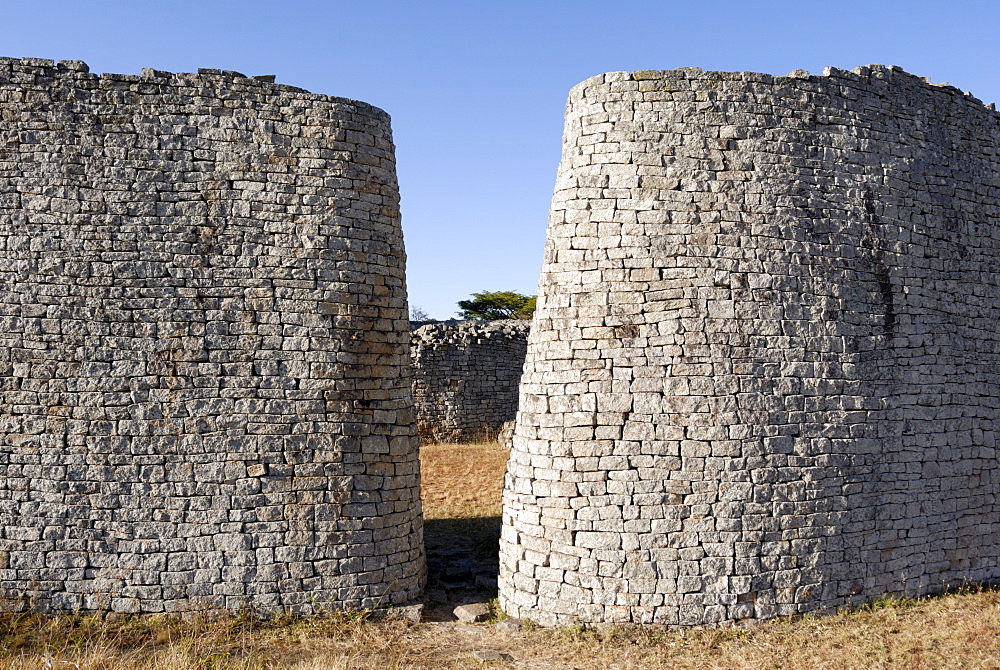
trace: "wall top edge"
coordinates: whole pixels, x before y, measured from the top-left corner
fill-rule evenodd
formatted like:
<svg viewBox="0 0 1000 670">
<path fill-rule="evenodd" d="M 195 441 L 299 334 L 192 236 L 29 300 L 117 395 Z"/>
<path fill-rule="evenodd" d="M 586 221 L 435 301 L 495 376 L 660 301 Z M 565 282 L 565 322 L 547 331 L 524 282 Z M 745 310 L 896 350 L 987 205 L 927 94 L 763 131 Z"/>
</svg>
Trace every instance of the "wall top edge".
<svg viewBox="0 0 1000 670">
<path fill-rule="evenodd" d="M 435 331 L 456 330 L 484 332 L 501 330 L 528 331 L 531 325 L 531 320 L 513 319 L 484 320 L 478 319 L 451 319 L 439 321 L 432 320 L 424 321 L 410 321 L 410 327 L 411 333 L 429 333 Z"/>
<path fill-rule="evenodd" d="M 571 92 L 582 92 L 585 88 L 614 82 L 660 80 L 687 80 L 741 81 L 771 84 L 783 84 L 798 80 L 817 82 L 833 80 L 844 80 L 858 82 L 867 79 L 880 79 L 905 78 L 910 83 L 924 86 L 962 97 L 973 103 L 983 106 L 996 112 L 996 103 L 985 103 L 967 91 L 963 91 L 945 82 L 933 83 L 930 78 L 914 75 L 895 65 L 870 64 L 849 70 L 832 67 L 825 67 L 822 75 L 814 75 L 805 70 L 797 69 L 784 76 L 753 72 L 710 71 L 695 67 L 685 67 L 668 70 L 613 71 L 593 76 L 572 87 Z"/>
<path fill-rule="evenodd" d="M 350 98 L 313 93 L 303 88 L 275 82 L 275 75 L 262 75 L 248 76 L 236 71 L 200 67 L 196 73 L 176 73 L 144 67 L 139 75 L 107 73 L 91 73 L 88 64 L 81 60 L 56 60 L 25 57 L 21 58 L 0 56 L 0 78 L 5 70 L 59 77 L 98 80 L 109 83 L 120 82 L 127 85 L 137 83 L 188 85 L 199 83 L 221 84 L 228 83 L 260 88 L 267 92 L 280 93 L 292 93 L 304 98 L 354 106 L 371 114 L 389 116 L 385 111 L 368 103 Z"/>
</svg>

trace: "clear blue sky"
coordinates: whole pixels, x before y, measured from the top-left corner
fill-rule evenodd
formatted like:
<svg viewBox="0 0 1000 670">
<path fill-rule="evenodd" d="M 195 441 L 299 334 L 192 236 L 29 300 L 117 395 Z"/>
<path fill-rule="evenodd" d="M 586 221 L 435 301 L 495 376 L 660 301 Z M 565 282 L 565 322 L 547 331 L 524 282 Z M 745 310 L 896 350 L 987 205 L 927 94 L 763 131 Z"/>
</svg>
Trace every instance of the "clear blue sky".
<svg viewBox="0 0 1000 670">
<path fill-rule="evenodd" d="M 440 319 L 454 315 L 457 301 L 483 289 L 536 293 L 548 207 L 560 152 L 563 107 L 568 89 L 585 78 L 606 71 L 685 67 L 784 74 L 799 67 L 819 74 L 826 65 L 849 69 L 870 63 L 895 64 L 912 73 L 953 84 L 988 102 L 1000 99 L 1000 3 L 995 0 L 935 2 L 776 1 L 654 2 L 530 1 L 484 2 L 291 0 L 274 2 L 200 0 L 52 2 L 45 0 L 0 0 L 0 55 L 85 60 L 94 72 L 136 74 L 144 67 L 173 71 L 219 68 L 254 74 L 277 74 L 277 80 L 319 93 L 360 99 L 385 109 L 393 118 L 407 252 L 410 302 Z"/>
</svg>

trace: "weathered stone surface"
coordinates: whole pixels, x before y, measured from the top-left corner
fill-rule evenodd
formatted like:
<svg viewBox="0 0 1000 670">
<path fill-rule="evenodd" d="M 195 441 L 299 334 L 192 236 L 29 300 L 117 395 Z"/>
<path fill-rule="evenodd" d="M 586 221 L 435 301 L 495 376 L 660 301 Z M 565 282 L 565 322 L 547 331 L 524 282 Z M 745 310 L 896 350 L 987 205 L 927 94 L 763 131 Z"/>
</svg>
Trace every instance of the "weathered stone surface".
<svg viewBox="0 0 1000 670">
<path fill-rule="evenodd" d="M 319 95 L 214 69 L 182 75 L 146 70 L 140 76 L 92 75 L 81 62 L 0 59 L 0 544 L 3 608 L 108 609 L 120 612 L 176 611 L 194 605 L 311 611 L 333 607 L 374 607 L 411 602 L 420 592 L 424 572 L 417 451 L 408 369 L 409 337 L 393 148 L 387 114 L 362 102 Z"/>
<path fill-rule="evenodd" d="M 518 405 L 518 387 L 523 365 L 530 323 L 522 320 L 471 321 L 414 322 L 410 349 L 413 374 L 413 393 L 416 410 L 418 430 L 422 440 L 429 442 L 465 442 L 496 439 L 504 423 L 514 419 Z"/>
<path fill-rule="evenodd" d="M 953 582 L 1000 579 L 1000 526 L 996 448 L 1000 403 L 1000 125 L 997 114 L 955 88 L 935 86 L 891 67 L 874 66 L 816 76 L 797 70 L 790 77 L 686 70 L 597 75 L 572 89 L 568 104 L 564 150 L 553 203 L 538 303 L 521 384 L 521 402 L 505 489 L 499 597 L 505 612 L 544 624 L 578 621 L 690 625 L 787 615 L 859 602 L 884 593 L 920 594 Z"/>
<path fill-rule="evenodd" d="M 516 424 L 516 420 L 512 420 L 506 421 L 501 425 L 498 435 L 497 440 L 499 444 L 509 449 L 512 445 L 513 440 L 514 428 Z"/>
<path fill-rule="evenodd" d="M 414 604 L 396 608 L 393 610 L 394 614 L 414 624 L 421 623 L 423 615 L 424 605 L 422 604 Z"/>
<path fill-rule="evenodd" d="M 475 603 L 457 606 L 454 610 L 454 614 L 459 621 L 465 623 L 475 623 L 487 620 L 490 616 L 490 609 L 488 603 Z"/>
<path fill-rule="evenodd" d="M 514 633 L 520 632 L 524 626 L 523 622 L 519 619 L 515 618 L 508 618 L 497 622 L 495 625 L 496 629 L 503 632 Z"/>
</svg>

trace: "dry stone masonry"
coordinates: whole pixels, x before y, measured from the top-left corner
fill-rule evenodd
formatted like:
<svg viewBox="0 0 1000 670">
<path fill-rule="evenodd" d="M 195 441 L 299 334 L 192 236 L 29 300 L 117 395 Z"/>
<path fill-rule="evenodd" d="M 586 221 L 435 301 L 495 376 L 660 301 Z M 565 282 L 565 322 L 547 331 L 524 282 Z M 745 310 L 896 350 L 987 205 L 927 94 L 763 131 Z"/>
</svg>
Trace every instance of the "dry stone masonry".
<svg viewBox="0 0 1000 670">
<path fill-rule="evenodd" d="M 530 323 L 522 320 L 471 321 L 415 322 L 411 342 L 411 360 L 413 372 L 413 390 L 418 430 L 422 440 L 430 442 L 464 442 L 496 438 L 503 424 L 515 419 L 518 403 L 518 386 L 523 366 Z"/>
<path fill-rule="evenodd" d="M 319 95 L 217 69 L 182 75 L 145 69 L 140 76 L 91 74 L 82 62 L 0 59 L 0 584 L 3 608 L 172 611 L 200 605 L 300 611 L 406 603 L 419 593 L 424 571 L 416 436 L 408 370 L 408 326 L 394 153 L 387 114 L 364 103 Z"/>
<path fill-rule="evenodd" d="M 632 621 L 685 626 L 791 614 L 862 602 L 883 593 L 918 594 L 963 581 L 1000 579 L 1000 478 L 996 451 L 1000 414 L 1000 125 L 997 113 L 966 93 L 880 65 L 813 76 L 799 70 L 786 77 L 689 69 L 608 73 L 582 82 L 569 95 L 564 142 L 505 492 L 500 584 L 501 604 L 508 613 L 543 623 Z"/>
</svg>

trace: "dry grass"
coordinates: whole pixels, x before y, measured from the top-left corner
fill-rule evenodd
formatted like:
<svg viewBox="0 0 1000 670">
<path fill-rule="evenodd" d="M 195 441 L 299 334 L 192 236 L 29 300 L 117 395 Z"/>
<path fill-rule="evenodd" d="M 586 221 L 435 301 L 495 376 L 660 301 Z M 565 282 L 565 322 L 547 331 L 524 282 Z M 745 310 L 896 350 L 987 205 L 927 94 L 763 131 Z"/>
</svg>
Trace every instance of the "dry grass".
<svg viewBox="0 0 1000 670">
<path fill-rule="evenodd" d="M 413 625 L 399 619 L 376 620 L 360 615 L 334 614 L 306 619 L 278 618 L 267 622 L 245 615 L 200 614 L 187 617 L 124 617 L 114 620 L 98 616 L 0 615 L 0 668 L 105 670 L 198 669 L 284 669 L 437 668 L 444 669 L 498 667 L 572 669 L 780 669 L 875 668 L 914 670 L 945 668 L 1000 668 L 1000 591 L 970 590 L 945 596 L 915 600 L 884 600 L 858 612 L 790 621 L 776 621 L 724 629 L 671 632 L 653 628 L 627 627 L 536 629 L 504 633 L 491 624 L 471 628 L 438 623 Z M 437 523 L 442 533 L 479 528 L 473 520 L 493 520 L 499 513 L 499 492 L 505 452 L 494 445 L 433 445 L 422 448 L 425 504 L 430 527 Z M 475 653 L 491 650 L 513 658 L 482 663 Z"/>
<path fill-rule="evenodd" d="M 426 519 L 451 519 L 497 517 L 501 516 L 501 497 L 503 476 L 506 466 L 508 451 L 495 443 L 479 444 L 439 444 L 422 446 L 420 452 L 424 514 Z"/>
<path fill-rule="evenodd" d="M 980 591 L 919 600 L 891 601 L 854 613 L 723 629 L 676 632 L 634 627 L 539 629 L 505 634 L 490 624 L 470 630 L 445 624 L 409 624 L 401 620 L 372 621 L 364 617 L 339 614 L 302 620 L 278 619 L 266 623 L 246 616 L 129 617 L 116 621 L 88 618 L 28 616 L 4 619 L 0 637 L 0 668 L 108 670 L 224 668 L 228 669 L 423 668 L 450 669 L 484 667 L 474 654 L 488 649 L 511 656 L 513 661 L 492 661 L 491 667 L 580 669 L 747 669 L 898 668 L 908 670 L 947 668 L 1000 668 L 1000 592 Z"/>
<path fill-rule="evenodd" d="M 420 453 L 422 480 L 421 490 L 425 522 L 425 542 L 429 550 L 438 547 L 473 549 L 481 557 L 491 554 L 496 557 L 501 523 L 501 499 L 503 476 L 506 468 L 507 450 L 495 443 L 478 444 L 439 444 L 422 446 Z"/>
</svg>

